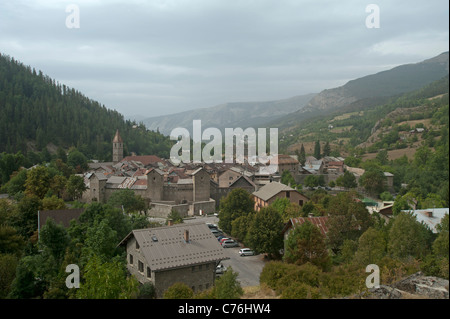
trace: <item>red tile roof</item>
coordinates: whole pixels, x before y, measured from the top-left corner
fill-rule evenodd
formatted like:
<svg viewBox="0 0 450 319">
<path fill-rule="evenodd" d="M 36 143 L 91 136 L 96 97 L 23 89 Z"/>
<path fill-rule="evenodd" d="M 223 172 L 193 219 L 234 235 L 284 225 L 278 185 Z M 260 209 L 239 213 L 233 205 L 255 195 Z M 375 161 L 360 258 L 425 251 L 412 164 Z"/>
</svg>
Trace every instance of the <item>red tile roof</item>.
<svg viewBox="0 0 450 319">
<path fill-rule="evenodd" d="M 326 216 L 322 217 L 303 217 L 291 218 L 289 223 L 294 227 L 294 228 L 299 226 L 305 222 L 306 221 L 308 221 L 317 226 L 323 235 L 327 235 L 328 229 L 327 225 L 328 217 Z"/>
</svg>

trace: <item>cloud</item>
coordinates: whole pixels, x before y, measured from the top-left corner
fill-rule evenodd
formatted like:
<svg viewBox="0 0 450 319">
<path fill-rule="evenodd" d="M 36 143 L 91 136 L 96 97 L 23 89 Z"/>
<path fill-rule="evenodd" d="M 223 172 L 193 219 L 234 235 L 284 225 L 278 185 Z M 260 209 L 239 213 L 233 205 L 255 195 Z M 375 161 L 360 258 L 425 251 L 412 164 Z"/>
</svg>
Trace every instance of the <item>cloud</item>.
<svg viewBox="0 0 450 319">
<path fill-rule="evenodd" d="M 448 50 L 448 3 L 440 0 L 419 1 L 383 0 L 375 2 L 380 8 L 381 28 L 368 30 L 365 25 L 367 3 L 356 0 L 341 1 L 255 0 L 113 0 L 109 1 L 91 0 L 14 0 L 0 2 L 0 45 L 2 53 L 10 55 L 100 102 L 125 114 L 159 115 L 194 108 L 211 106 L 233 101 L 273 100 L 309 93 L 344 84 L 350 79 L 381 71 L 400 64 L 417 62 Z M 70 4 L 77 4 L 80 10 L 80 29 L 68 29 L 65 24 L 67 14 L 64 9 Z"/>
</svg>

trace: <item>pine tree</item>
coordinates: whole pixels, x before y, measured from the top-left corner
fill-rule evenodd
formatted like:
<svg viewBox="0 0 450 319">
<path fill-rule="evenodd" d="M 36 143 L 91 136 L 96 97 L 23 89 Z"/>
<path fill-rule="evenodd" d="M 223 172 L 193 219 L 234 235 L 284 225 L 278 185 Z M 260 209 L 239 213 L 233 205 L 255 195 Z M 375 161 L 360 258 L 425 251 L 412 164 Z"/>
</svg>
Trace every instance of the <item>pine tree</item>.
<svg viewBox="0 0 450 319">
<path fill-rule="evenodd" d="M 320 142 L 318 139 L 315 144 L 314 152 L 314 156 L 316 159 L 320 159 L 321 157 L 321 149 Z"/>
<path fill-rule="evenodd" d="M 331 148 L 329 143 L 328 140 L 324 146 L 323 153 L 323 157 L 330 156 L 331 150 Z"/>
</svg>

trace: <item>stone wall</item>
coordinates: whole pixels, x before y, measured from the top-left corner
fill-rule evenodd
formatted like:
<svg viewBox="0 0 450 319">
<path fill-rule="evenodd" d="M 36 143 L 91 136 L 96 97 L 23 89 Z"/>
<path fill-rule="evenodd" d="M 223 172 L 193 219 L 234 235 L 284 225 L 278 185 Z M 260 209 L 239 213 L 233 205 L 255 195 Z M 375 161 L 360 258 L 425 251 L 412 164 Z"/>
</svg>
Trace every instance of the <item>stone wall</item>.
<svg viewBox="0 0 450 319">
<path fill-rule="evenodd" d="M 190 205 L 188 204 L 181 204 L 177 205 L 173 202 L 154 202 L 150 204 L 151 208 L 147 214 L 153 217 L 166 218 L 167 218 L 173 209 L 177 211 L 182 217 L 186 217 L 189 215 Z"/>
<path fill-rule="evenodd" d="M 187 185 L 164 185 L 163 190 L 163 196 L 162 200 L 167 201 L 173 201 L 177 204 L 181 204 L 193 201 L 193 187 L 192 183 Z"/>
<path fill-rule="evenodd" d="M 191 210 L 189 214 L 192 215 L 198 216 L 200 214 L 200 210 L 202 210 L 203 215 L 206 214 L 211 214 L 215 212 L 216 210 L 216 204 L 215 200 L 211 199 L 209 201 L 197 202 L 191 204 Z"/>
<path fill-rule="evenodd" d="M 158 272 L 155 273 L 154 283 L 157 298 L 161 298 L 166 290 L 175 283 L 180 282 L 185 284 L 195 292 L 202 291 L 208 289 L 214 285 L 216 264 L 215 262 L 209 262 L 211 263 L 202 264 Z"/>
</svg>

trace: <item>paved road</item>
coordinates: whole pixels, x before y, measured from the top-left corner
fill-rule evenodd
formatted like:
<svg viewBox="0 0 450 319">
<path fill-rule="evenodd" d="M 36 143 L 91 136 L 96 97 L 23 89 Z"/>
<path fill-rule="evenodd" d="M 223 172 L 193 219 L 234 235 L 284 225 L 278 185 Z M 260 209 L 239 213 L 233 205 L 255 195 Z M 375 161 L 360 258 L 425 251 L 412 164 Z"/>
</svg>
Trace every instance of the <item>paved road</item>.
<svg viewBox="0 0 450 319">
<path fill-rule="evenodd" d="M 225 253 L 230 259 L 222 261 L 222 264 L 227 268 L 231 266 L 234 271 L 239 273 L 238 280 L 241 284 L 242 287 L 251 286 L 259 286 L 259 276 L 264 266 L 263 255 L 251 256 L 240 257 L 239 253 L 239 249 L 244 247 L 235 247 L 233 248 L 224 248 Z M 203 221 L 206 223 L 218 224 L 218 218 L 213 216 L 209 217 L 198 217 L 194 219 L 186 219 L 185 221 L 186 223 Z"/>
<path fill-rule="evenodd" d="M 259 277 L 262 270 L 264 266 L 263 255 L 241 257 L 238 252 L 243 247 L 236 247 L 234 248 L 224 248 L 228 257 L 231 259 L 222 261 L 222 264 L 227 268 L 231 266 L 233 270 L 239 273 L 238 277 L 238 281 L 240 282 L 242 287 L 251 286 L 259 286 Z"/>
</svg>

